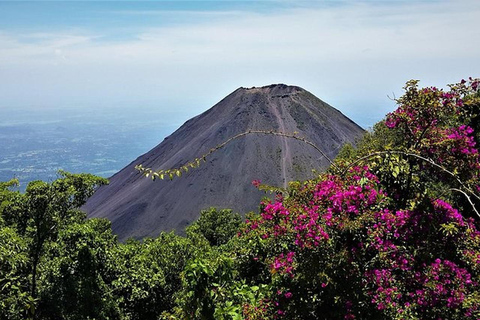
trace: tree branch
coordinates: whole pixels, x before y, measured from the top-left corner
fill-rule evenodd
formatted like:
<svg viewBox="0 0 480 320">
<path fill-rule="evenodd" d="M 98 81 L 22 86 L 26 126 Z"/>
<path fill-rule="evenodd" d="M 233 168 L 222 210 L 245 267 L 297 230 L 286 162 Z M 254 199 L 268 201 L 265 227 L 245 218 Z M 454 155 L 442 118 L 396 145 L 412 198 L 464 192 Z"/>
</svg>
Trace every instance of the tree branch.
<svg viewBox="0 0 480 320">
<path fill-rule="evenodd" d="M 296 136 L 296 133 L 288 133 L 260 130 L 250 130 L 238 134 L 228 139 L 210 150 L 202 156 L 193 160 L 178 168 L 167 169 L 163 169 L 156 171 L 150 168 L 144 168 L 141 164 L 134 167 L 147 177 L 151 175 L 153 180 L 157 178 L 163 179 L 167 177 L 171 179 L 175 176 L 181 176 L 182 172 L 188 172 L 189 168 L 197 168 L 200 164 L 201 160 L 205 162 L 207 157 L 213 153 L 224 147 L 231 142 L 247 135 L 252 134 L 274 135 L 294 139 L 303 142 L 309 145 L 319 152 L 330 164 L 334 168 L 339 172 L 341 171 L 330 158 L 318 147 L 312 142 L 303 137 Z"/>
<path fill-rule="evenodd" d="M 459 189 L 455 188 L 451 188 L 450 190 L 459 192 L 463 194 L 467 199 L 468 201 L 471 205 L 476 214 L 480 217 L 480 213 L 477 210 L 474 204 L 469 196 L 463 191 Z"/>
</svg>

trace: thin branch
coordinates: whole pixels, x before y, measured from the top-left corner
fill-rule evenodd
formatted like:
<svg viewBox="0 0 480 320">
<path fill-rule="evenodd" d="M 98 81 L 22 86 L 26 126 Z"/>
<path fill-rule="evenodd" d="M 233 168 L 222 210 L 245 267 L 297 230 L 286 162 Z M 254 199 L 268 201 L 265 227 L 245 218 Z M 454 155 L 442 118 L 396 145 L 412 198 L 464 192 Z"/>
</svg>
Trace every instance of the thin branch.
<svg viewBox="0 0 480 320">
<path fill-rule="evenodd" d="M 387 93 L 387 98 L 391 100 L 392 101 L 397 101 L 397 99 L 395 95 L 395 92 L 392 92 L 393 98 L 391 98 Z"/>
<path fill-rule="evenodd" d="M 258 134 L 273 135 L 290 138 L 298 140 L 303 142 L 311 146 L 319 152 L 322 156 L 328 160 L 330 164 L 338 170 L 340 170 L 329 157 L 318 147 L 313 143 L 309 141 L 302 137 L 300 137 L 295 134 L 271 131 L 255 130 L 248 130 L 248 131 L 238 134 L 228 139 L 216 147 L 211 149 L 208 153 L 203 156 L 203 158 L 222 148 L 234 140 L 240 138 L 249 134 Z"/>
<path fill-rule="evenodd" d="M 480 217 L 480 213 L 477 210 L 474 204 L 469 196 L 463 191 L 459 189 L 455 188 L 451 188 L 450 190 L 459 192 L 463 194 L 467 199 L 468 201 L 471 205 L 476 214 Z"/>
<path fill-rule="evenodd" d="M 431 121 L 429 125 L 425 127 L 420 136 L 415 143 L 413 147 L 414 149 L 417 148 L 418 145 L 423 137 L 427 131 L 431 126 L 433 124 Z"/>
<path fill-rule="evenodd" d="M 325 159 L 327 159 L 331 166 L 335 168 L 339 172 L 341 171 L 330 158 L 318 147 L 312 142 L 302 137 L 297 136 L 295 132 L 294 134 L 280 132 L 259 130 L 250 130 L 238 134 L 228 139 L 222 143 L 211 149 L 207 153 L 200 157 L 178 168 L 167 169 L 155 171 L 150 168 L 145 168 L 141 165 L 137 165 L 135 168 L 147 176 L 152 175 L 152 179 L 158 178 L 163 179 L 166 175 L 172 180 L 174 175 L 181 176 L 182 171 L 187 172 L 191 168 L 195 168 L 199 166 L 201 160 L 206 161 L 206 158 L 215 152 L 224 147 L 231 142 L 235 140 L 250 134 L 257 134 L 272 135 L 295 139 L 296 140 L 301 141 L 309 145 L 319 152 Z"/>
<path fill-rule="evenodd" d="M 435 162 L 431 159 L 412 153 L 405 152 L 401 151 L 378 151 L 380 152 L 375 152 L 360 158 L 351 163 L 341 174 L 343 177 L 349 169 L 358 163 L 362 161 L 379 155 L 394 154 L 400 154 L 409 157 L 413 157 L 419 159 L 428 163 L 446 173 L 455 179 L 459 184 L 461 186 L 472 195 L 480 201 L 480 197 L 476 194 L 463 183 L 457 175 L 440 165 Z"/>
</svg>

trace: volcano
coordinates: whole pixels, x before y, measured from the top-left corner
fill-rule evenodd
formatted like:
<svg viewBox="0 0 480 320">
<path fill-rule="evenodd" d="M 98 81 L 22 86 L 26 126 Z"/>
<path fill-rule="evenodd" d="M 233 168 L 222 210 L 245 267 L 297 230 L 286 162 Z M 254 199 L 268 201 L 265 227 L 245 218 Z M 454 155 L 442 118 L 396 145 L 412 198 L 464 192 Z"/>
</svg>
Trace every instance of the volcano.
<svg viewBox="0 0 480 320">
<path fill-rule="evenodd" d="M 89 217 L 102 217 L 111 220 L 113 230 L 121 241 L 130 238 L 156 237 L 161 231 L 177 230 L 181 234 L 185 227 L 198 218 L 201 210 L 209 207 L 230 208 L 243 215 L 250 211 L 257 211 L 261 199 L 266 194 L 252 186 L 252 180 L 260 180 L 265 184 L 283 187 L 291 180 L 304 180 L 313 177 L 312 169 L 320 171 L 329 166 L 328 160 L 312 146 L 292 138 L 271 135 L 251 134 L 233 141 L 207 158 L 207 162 L 174 180 L 152 180 L 145 177 L 134 168 L 138 165 L 156 170 L 175 168 L 201 156 L 226 140 L 240 133 L 251 130 L 293 133 L 312 142 L 330 158 L 334 158 L 344 143 L 354 143 L 364 133 L 363 129 L 334 108 L 300 87 L 278 84 L 263 87 L 239 88 L 205 112 L 189 120 L 154 148 L 141 156 L 110 178 L 110 184 L 99 188 L 84 207 Z"/>
</svg>

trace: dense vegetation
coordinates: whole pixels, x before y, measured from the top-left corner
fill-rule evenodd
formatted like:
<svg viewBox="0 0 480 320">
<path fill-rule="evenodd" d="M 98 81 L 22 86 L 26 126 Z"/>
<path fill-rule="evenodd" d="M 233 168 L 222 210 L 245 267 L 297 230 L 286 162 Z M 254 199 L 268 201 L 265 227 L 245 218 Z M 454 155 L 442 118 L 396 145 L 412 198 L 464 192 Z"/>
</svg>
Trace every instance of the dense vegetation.
<svg viewBox="0 0 480 320">
<path fill-rule="evenodd" d="M 79 209 L 97 186 L 107 182 L 103 179 L 85 174 L 78 175 L 62 172 L 59 179 L 51 183 L 37 181 L 29 184 L 25 193 L 11 191 L 12 181 L 0 184 L 0 319 L 372 319 L 480 319 L 480 213 L 480 167 L 478 147 L 480 140 L 480 102 L 479 79 L 469 79 L 444 90 L 433 88 L 418 88 L 416 81 L 407 82 L 403 96 L 397 100 L 399 108 L 390 114 L 360 141 L 357 148 L 346 145 L 328 171 L 309 181 L 290 183 L 288 190 L 279 190 L 275 199 L 262 201 L 259 214 L 250 213 L 245 222 L 229 210 L 203 210 L 200 219 L 187 228 L 185 237 L 163 232 L 158 238 L 118 243 L 107 220 L 87 219 Z"/>
</svg>

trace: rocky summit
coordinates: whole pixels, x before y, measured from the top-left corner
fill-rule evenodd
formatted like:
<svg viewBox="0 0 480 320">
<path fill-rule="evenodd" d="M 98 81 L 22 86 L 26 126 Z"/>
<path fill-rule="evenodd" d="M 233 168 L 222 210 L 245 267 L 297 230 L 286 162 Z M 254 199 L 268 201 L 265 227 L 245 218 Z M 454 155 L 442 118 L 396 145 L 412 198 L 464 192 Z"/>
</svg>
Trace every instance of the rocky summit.
<svg viewBox="0 0 480 320">
<path fill-rule="evenodd" d="M 310 145 L 292 138 L 260 134 L 250 134 L 233 141 L 207 158 L 207 162 L 174 180 L 152 180 L 145 177 L 134 168 L 137 164 L 157 170 L 178 167 L 204 154 L 229 138 L 246 131 L 253 130 L 293 133 L 314 143 L 330 158 L 334 158 L 344 143 L 353 143 L 364 133 L 361 128 L 337 110 L 300 87 L 278 84 L 263 87 L 239 88 L 207 111 L 189 120 L 157 146 L 137 159 L 110 178 L 110 184 L 99 188 L 84 207 L 90 217 L 108 218 L 112 223 L 112 228 L 121 241 L 130 237 L 139 238 L 156 236 L 162 231 L 176 230 L 181 233 L 185 227 L 198 218 L 201 210 L 209 207 L 230 208 L 242 214 L 256 210 L 265 193 L 252 186 L 252 180 L 259 180 L 267 185 L 285 186 L 288 181 L 313 178 L 312 169 L 323 170 L 329 165 L 329 161 Z"/>
</svg>

